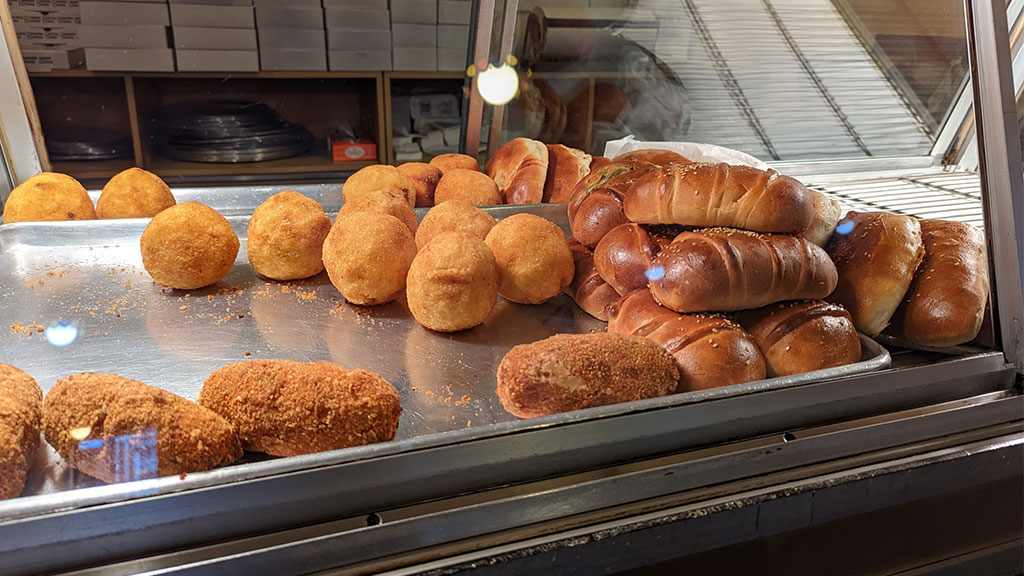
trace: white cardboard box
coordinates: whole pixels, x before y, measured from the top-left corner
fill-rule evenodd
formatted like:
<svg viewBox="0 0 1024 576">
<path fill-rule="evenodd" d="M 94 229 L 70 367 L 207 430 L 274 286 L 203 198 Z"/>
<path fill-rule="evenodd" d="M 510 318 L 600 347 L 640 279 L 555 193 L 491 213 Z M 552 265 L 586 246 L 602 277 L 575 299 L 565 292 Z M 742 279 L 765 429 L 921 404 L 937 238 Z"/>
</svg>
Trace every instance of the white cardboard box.
<svg viewBox="0 0 1024 576">
<path fill-rule="evenodd" d="M 463 50 L 468 49 L 469 41 L 469 33 L 470 27 L 466 25 L 439 24 L 437 32 L 437 46 L 447 48 L 459 48 Z"/>
<path fill-rule="evenodd" d="M 75 50 L 22 50 L 22 56 L 27 70 L 33 72 L 44 72 L 57 69 L 62 70 L 76 68 L 80 67 L 84 65 L 84 52 L 79 49 Z"/>
<path fill-rule="evenodd" d="M 325 23 L 327 29 L 338 28 L 354 28 L 372 30 L 390 30 L 390 11 L 370 10 L 329 9 L 325 11 Z"/>
<path fill-rule="evenodd" d="M 259 46 L 260 50 L 318 50 L 322 52 L 326 50 L 325 34 L 323 28 L 315 29 L 271 28 L 258 27 Z"/>
<path fill-rule="evenodd" d="M 391 0 L 391 22 L 396 23 L 437 24 L 437 19 L 438 4 L 437 0 Z"/>
<path fill-rule="evenodd" d="M 325 10 L 350 9 L 381 11 L 388 11 L 388 0 L 322 0 L 322 5 Z"/>
<path fill-rule="evenodd" d="M 170 48 L 167 32 L 168 28 L 164 26 L 139 25 L 131 26 L 108 26 L 82 25 L 77 28 L 79 44 L 83 47 L 108 48 Z"/>
<path fill-rule="evenodd" d="M 253 6 L 253 0 L 167 0 L 171 4 L 215 5 L 220 6 Z"/>
<path fill-rule="evenodd" d="M 392 23 L 392 45 L 398 47 L 437 47 L 437 25 L 427 24 Z"/>
<path fill-rule="evenodd" d="M 56 9 L 79 8 L 79 0 L 10 0 L 9 4 L 11 8 L 23 8 L 52 10 Z"/>
<path fill-rule="evenodd" d="M 466 49 L 452 48 L 443 48 L 439 47 L 437 50 L 437 69 L 441 71 L 458 71 L 467 69 L 467 53 Z"/>
<path fill-rule="evenodd" d="M 30 11 L 12 10 L 12 23 L 17 28 L 28 26 L 45 27 L 68 26 L 76 26 L 81 24 L 81 17 L 77 14 L 66 14 L 62 12 L 38 12 Z"/>
<path fill-rule="evenodd" d="M 439 0 L 438 5 L 438 22 L 444 24 L 451 24 L 470 25 L 471 8 L 472 2 L 469 0 Z"/>
<path fill-rule="evenodd" d="M 393 69 L 397 71 L 437 71 L 437 49 L 426 47 L 395 47 L 393 50 Z"/>
<path fill-rule="evenodd" d="M 271 8 L 255 7 L 257 27 L 262 28 L 316 29 L 324 30 L 324 11 L 319 7 L 314 9 L 304 8 Z"/>
<path fill-rule="evenodd" d="M 172 30 L 175 48 L 185 50 L 258 50 L 256 29 L 230 28 L 211 28 L 176 26 Z"/>
<path fill-rule="evenodd" d="M 328 49 L 341 51 L 350 50 L 359 50 L 370 51 L 381 50 L 390 51 L 392 47 L 392 33 L 387 30 L 366 30 L 354 29 L 332 28 L 327 31 L 327 41 Z"/>
<path fill-rule="evenodd" d="M 262 70 L 327 70 L 327 53 L 323 50 L 264 50 L 260 49 L 260 64 Z"/>
<path fill-rule="evenodd" d="M 83 48 L 86 69 L 97 71 L 128 71 L 151 72 L 167 72 L 174 71 L 174 53 L 170 48 L 158 49 L 121 49 L 99 48 Z"/>
<path fill-rule="evenodd" d="M 255 28 L 255 20 L 253 8 L 246 6 L 226 6 L 183 4 L 172 4 L 170 8 L 171 20 L 174 26 L 217 28 L 245 28 L 250 29 Z"/>
<path fill-rule="evenodd" d="M 259 51 L 221 50 L 176 50 L 176 56 L 179 71 L 241 72 L 259 71 Z"/>
<path fill-rule="evenodd" d="M 354 51 L 328 51 L 329 69 L 333 71 L 387 71 L 392 69 L 392 52 L 381 50 L 368 51 L 364 50 Z"/>
<path fill-rule="evenodd" d="M 309 8 L 322 9 L 321 0 L 252 0 L 252 4 L 257 7 L 282 8 Z"/>
<path fill-rule="evenodd" d="M 166 26 L 170 24 L 167 4 L 159 4 L 124 2 L 91 2 L 82 1 L 79 6 L 82 25 L 159 25 Z"/>
</svg>

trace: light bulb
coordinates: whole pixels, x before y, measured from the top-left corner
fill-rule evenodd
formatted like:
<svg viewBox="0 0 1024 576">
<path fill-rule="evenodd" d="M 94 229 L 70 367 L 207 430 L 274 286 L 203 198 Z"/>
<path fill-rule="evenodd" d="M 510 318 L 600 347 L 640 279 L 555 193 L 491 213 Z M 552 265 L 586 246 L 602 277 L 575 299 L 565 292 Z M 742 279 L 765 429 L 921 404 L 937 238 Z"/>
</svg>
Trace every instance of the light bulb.
<svg viewBox="0 0 1024 576">
<path fill-rule="evenodd" d="M 505 105 L 517 94 L 519 81 L 518 76 L 514 68 L 507 63 L 498 68 L 491 64 L 485 69 L 479 72 L 477 82 L 477 88 L 484 101 L 491 105 Z"/>
</svg>

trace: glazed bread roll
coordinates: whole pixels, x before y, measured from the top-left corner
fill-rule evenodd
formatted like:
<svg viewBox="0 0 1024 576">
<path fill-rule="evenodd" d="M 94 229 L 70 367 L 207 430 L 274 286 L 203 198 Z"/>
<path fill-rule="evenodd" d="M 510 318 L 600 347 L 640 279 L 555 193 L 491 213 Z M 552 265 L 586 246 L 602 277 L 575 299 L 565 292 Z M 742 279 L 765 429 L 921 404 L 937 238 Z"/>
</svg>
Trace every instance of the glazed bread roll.
<svg viewBox="0 0 1024 576">
<path fill-rule="evenodd" d="M 495 182 L 505 204 L 533 204 L 542 202 L 548 167 L 548 149 L 543 143 L 526 138 L 515 138 L 501 147 L 487 163 L 486 172 Z"/>
<path fill-rule="evenodd" d="M 572 255 L 562 231 L 557 225 L 534 214 L 521 213 L 503 219 L 492 228 L 484 240 L 491 249 L 499 270 L 499 292 L 506 300 L 526 304 L 539 304 L 557 296 L 574 278 L 574 265 Z"/>
<path fill-rule="evenodd" d="M 599 169 L 608 164 L 612 163 L 612 160 L 606 157 L 602 156 L 592 156 L 591 164 L 590 167 L 591 171 Z"/>
<path fill-rule="evenodd" d="M 938 220 L 920 220 L 925 255 L 903 300 L 892 319 L 891 331 L 902 338 L 921 345 L 940 347 L 956 346 L 973 340 L 980 331 L 988 298 L 989 282 L 984 233 L 968 224 Z"/>
<path fill-rule="evenodd" d="M 342 188 L 343 198 L 346 203 L 351 202 L 362 196 L 376 194 L 382 191 L 393 193 L 405 199 L 411 209 L 415 207 L 417 198 L 417 186 L 415 181 L 409 176 L 394 166 L 376 164 L 362 168 L 350 176 L 344 183 Z"/>
<path fill-rule="evenodd" d="M 623 207 L 623 196 L 632 184 L 645 173 L 657 169 L 653 165 L 637 163 L 618 164 L 613 163 L 593 171 L 578 184 L 569 200 L 568 207 L 569 224 L 574 236 L 584 245 L 593 250 L 604 235 L 614 227 L 628 222 Z"/>
<path fill-rule="evenodd" d="M 575 266 L 575 273 L 571 284 L 563 290 L 577 303 L 580 308 L 590 315 L 602 321 L 608 321 L 607 309 L 608 305 L 617 300 L 620 296 L 599 274 L 594 263 L 593 253 L 587 248 L 574 239 L 570 239 L 570 244 Z"/>
<path fill-rule="evenodd" d="M 438 168 L 422 162 L 409 162 L 398 166 L 398 169 L 407 175 L 415 182 L 416 188 L 416 207 L 430 207 L 435 204 L 434 195 L 436 187 L 442 176 L 442 171 Z"/>
<path fill-rule="evenodd" d="M 849 313 L 841 306 L 818 300 L 776 303 L 759 309 L 739 312 L 734 317 L 753 337 L 764 354 L 768 377 L 784 376 L 850 364 L 859 361 L 861 357 L 860 340 Z"/>
<path fill-rule="evenodd" d="M 824 247 L 834 232 L 841 215 L 841 208 L 838 202 L 822 193 L 812 189 L 808 189 L 814 200 L 814 216 L 810 225 L 801 234 L 804 238 L 819 246 Z"/>
<path fill-rule="evenodd" d="M 839 272 L 838 286 L 827 300 L 841 305 L 850 312 L 857 330 L 873 337 L 885 328 L 907 292 L 925 252 L 919 221 L 912 217 L 880 212 L 863 213 L 849 212 L 840 224 L 825 248 Z"/>
<path fill-rule="evenodd" d="M 446 171 L 440 180 L 435 190 L 434 200 L 437 205 L 450 200 L 458 200 L 476 206 L 500 205 L 502 203 L 500 194 L 496 183 L 487 175 L 475 170 L 453 168 Z"/>
<path fill-rule="evenodd" d="M 415 234 L 416 243 L 418 248 L 422 248 L 435 236 L 445 232 L 458 231 L 468 234 L 481 240 L 485 239 L 487 235 L 496 223 L 495 219 L 488 213 L 463 201 L 455 200 L 449 200 L 438 204 L 428 211 Z"/>
<path fill-rule="evenodd" d="M 119 375 L 83 373 L 60 379 L 46 395 L 43 406 L 43 428 L 46 440 L 68 464 L 84 473 L 109 483 L 196 472 L 230 464 L 242 456 L 242 448 L 234 427 L 215 412 L 167 391 Z"/>
<path fill-rule="evenodd" d="M 28 472 L 34 462 L 39 441 L 41 427 L 43 394 L 35 380 L 25 372 L 6 364 L 0 364 L 0 499 L 14 498 L 20 495 L 24 489 Z"/>
<path fill-rule="evenodd" d="M 785 300 L 826 298 L 835 289 L 837 281 L 836 267 L 822 249 L 800 237 L 781 235 L 764 235 L 724 227 L 681 233 L 655 257 L 654 268 L 660 267 L 661 278 L 650 280 L 650 288 L 659 303 L 678 312 L 732 311 L 750 309 Z"/>
<path fill-rule="evenodd" d="M 244 449 L 283 457 L 314 453 L 392 440 L 397 431 L 401 409 L 396 389 L 378 374 L 363 370 L 348 370 L 326 361 L 304 363 L 286 360 L 255 360 L 229 364 L 213 372 L 203 384 L 198 401 L 200 405 L 224 418 L 235 427 Z"/>
<path fill-rule="evenodd" d="M 655 165 L 662 166 L 670 164 L 688 164 L 693 162 L 684 156 L 673 151 L 658 149 L 643 149 L 621 154 L 612 160 L 616 162 L 647 162 Z"/>
<path fill-rule="evenodd" d="M 546 80 L 537 78 L 532 81 L 541 95 L 544 111 L 544 119 L 539 137 L 542 142 L 559 142 L 565 131 L 568 116 L 567 105 L 554 88 Z"/>
<path fill-rule="evenodd" d="M 794 234 L 802 232 L 810 226 L 814 217 L 814 201 L 810 193 L 799 181 L 770 170 L 766 171 L 744 166 L 735 166 L 723 163 L 713 164 L 699 163 L 695 164 L 671 164 L 646 174 L 635 182 L 624 194 L 624 210 L 629 221 L 646 224 L 674 224 L 696 227 L 729 227 L 761 232 Z"/>
<path fill-rule="evenodd" d="M 441 332 L 453 332 L 472 328 L 482 323 L 490 313 L 497 301 L 499 273 L 495 259 L 489 247 L 482 240 L 454 230 L 437 235 L 419 251 L 412 263 L 407 276 L 407 297 L 409 309 L 420 324 L 429 329 Z"/>
<path fill-rule="evenodd" d="M 606 333 L 580 335 L 560 334 L 534 343 L 516 346 L 505 355 L 497 369 L 497 394 L 504 408 L 516 417 L 527 418 L 598 406 L 664 396 L 674 392 L 679 375 L 672 358 L 664 349 L 646 339 Z"/>
<path fill-rule="evenodd" d="M 632 112 L 632 105 L 622 88 L 611 82 L 602 81 L 594 83 L 593 121 L 610 123 L 627 122 Z"/>
<path fill-rule="evenodd" d="M 564 146 L 560 144 L 548 144 L 548 169 L 544 189 L 543 202 L 550 202 L 555 203 L 568 201 L 575 187 L 590 171 L 591 156 L 580 150 Z"/>
<path fill-rule="evenodd" d="M 658 305 L 649 290 L 641 289 L 630 293 L 608 306 L 609 332 L 642 336 L 663 347 L 673 356 L 679 369 L 680 377 L 677 392 L 685 392 L 760 380 L 766 376 L 765 360 L 752 337 L 737 324 L 721 316 L 695 314 L 682 315 Z"/>
<path fill-rule="evenodd" d="M 655 258 L 660 251 L 660 247 L 644 228 L 637 224 L 621 224 L 607 233 L 598 244 L 594 251 L 594 263 L 599 274 L 619 295 L 625 295 L 635 290 L 647 288 L 651 269 Z"/>
</svg>

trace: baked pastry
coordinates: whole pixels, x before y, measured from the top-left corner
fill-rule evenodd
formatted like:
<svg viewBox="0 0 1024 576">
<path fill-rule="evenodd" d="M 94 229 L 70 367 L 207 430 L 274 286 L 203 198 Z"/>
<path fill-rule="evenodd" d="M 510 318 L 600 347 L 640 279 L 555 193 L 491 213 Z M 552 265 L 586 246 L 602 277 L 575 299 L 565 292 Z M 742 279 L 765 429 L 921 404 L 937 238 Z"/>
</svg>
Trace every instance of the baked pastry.
<svg viewBox="0 0 1024 576">
<path fill-rule="evenodd" d="M 580 150 L 564 146 L 560 144 L 548 144 L 548 166 L 542 201 L 555 203 L 568 201 L 577 183 L 587 175 L 590 171 L 591 156 Z"/>
<path fill-rule="evenodd" d="M 343 198 L 346 203 L 353 201 L 362 196 L 377 194 L 381 191 L 390 192 L 406 199 L 410 208 L 416 207 L 417 191 L 416 182 L 409 176 L 394 166 L 376 164 L 362 168 L 350 176 L 344 183 L 342 189 Z"/>
<path fill-rule="evenodd" d="M 573 281 L 563 291 L 573 299 L 581 309 L 590 315 L 602 321 L 608 321 L 608 316 L 606 308 L 620 297 L 619 293 L 600 276 L 594 263 L 594 257 L 591 251 L 574 239 L 570 239 L 569 244 L 573 256 L 575 271 Z"/>
<path fill-rule="evenodd" d="M 407 278 L 407 296 L 409 309 L 420 324 L 429 329 L 441 332 L 452 332 L 468 329 L 478 325 L 485 320 L 497 301 L 498 289 L 498 268 L 491 250 L 482 240 L 461 232 L 453 231 L 437 235 L 421 249 L 412 263 Z"/>
<path fill-rule="evenodd" d="M 735 166 L 723 163 L 713 164 L 697 163 L 693 164 L 671 164 L 650 172 L 637 179 L 624 194 L 624 210 L 629 221 L 645 224 L 675 224 L 684 226 L 705 227 L 723 226 L 761 232 L 796 234 L 805 231 L 814 219 L 814 200 L 810 193 L 799 181 L 770 170 L 766 171 L 744 166 Z"/>
<path fill-rule="evenodd" d="M 324 269 L 322 258 L 322 245 L 332 225 L 320 203 L 306 196 L 289 190 L 285 190 L 270 197 L 255 209 L 249 222 L 247 234 L 247 251 L 249 262 L 256 273 L 271 279 L 284 281 L 305 278 L 318 274 Z"/>
<path fill-rule="evenodd" d="M 478 160 L 471 156 L 463 154 L 456 154 L 443 154 L 435 157 L 430 160 L 429 165 L 439 169 L 443 174 L 452 169 L 464 169 L 480 171 L 480 165 Z"/>
<path fill-rule="evenodd" d="M 108 483 L 121 482 L 196 472 L 230 464 L 242 456 L 242 448 L 233 426 L 219 415 L 182 397 L 138 381 L 112 374 L 81 373 L 60 379 L 46 395 L 43 405 L 43 428 L 46 440 L 71 467 Z"/>
<path fill-rule="evenodd" d="M 567 242 L 560 228 L 546 219 L 527 213 L 520 213 L 503 219 L 492 228 L 485 239 L 486 244 L 491 248 L 499 270 L 499 293 L 506 299 L 516 303 L 539 304 L 557 296 L 563 288 L 571 282 L 574 275 L 573 259 Z"/>
<path fill-rule="evenodd" d="M 151 220 L 142 234 L 140 243 L 143 265 L 154 281 L 161 285 L 183 290 L 196 289 L 217 283 L 231 270 L 240 246 L 238 238 L 227 219 L 209 206 L 196 202 L 184 202 L 163 210 Z"/>
<path fill-rule="evenodd" d="M 505 204 L 530 204 L 541 203 L 543 196 L 548 167 L 548 149 L 543 143 L 525 138 L 516 138 L 503 145 L 487 162 L 486 172 L 496 183 L 500 194 Z"/>
<path fill-rule="evenodd" d="M 655 257 L 650 287 L 655 299 L 661 304 L 680 313 L 746 310 L 785 300 L 826 298 L 835 289 L 837 281 L 836 267 L 822 249 L 800 237 L 781 235 L 762 235 L 747 231 L 724 228 L 714 228 L 681 233 Z"/>
<path fill-rule="evenodd" d="M 12 366 L 0 363 L 0 500 L 19 496 L 24 491 L 27 474 L 35 459 L 39 441 L 41 426 L 43 393 L 34 379 L 26 373 Z"/>
<path fill-rule="evenodd" d="M 590 166 L 591 172 L 613 162 L 609 158 L 602 156 L 592 156 L 592 160 Z"/>
<path fill-rule="evenodd" d="M 594 122 L 619 123 L 624 123 L 628 121 L 632 111 L 632 106 L 625 92 L 617 85 L 611 82 L 599 81 L 594 84 L 594 95 L 593 118 Z"/>
<path fill-rule="evenodd" d="M 670 164 L 688 164 L 693 162 L 684 156 L 671 150 L 657 149 L 640 149 L 618 155 L 612 160 L 616 162 L 647 162 L 655 165 L 662 166 Z"/>
<path fill-rule="evenodd" d="M 175 205 L 176 201 L 170 189 L 164 181 L 153 173 L 136 167 L 132 167 L 117 174 L 106 183 L 96 203 L 96 216 L 101 219 L 134 218 L 150 218 L 168 207 Z"/>
<path fill-rule="evenodd" d="M 218 414 L 233 425 L 245 450 L 286 457 L 327 451 L 393 440 L 397 431 L 401 410 L 398 393 L 393 386 L 376 373 L 363 370 L 348 370 L 329 362 L 298 362 L 287 360 L 254 360 L 229 364 L 213 372 L 204 383 L 199 395 L 198 404 Z"/>
<path fill-rule="evenodd" d="M 507 133 L 511 135 L 535 139 L 540 137 L 544 129 L 545 123 L 545 102 L 541 92 L 534 82 L 528 80 L 520 83 L 518 94 L 514 100 L 506 106 L 508 118 L 507 123 Z"/>
<path fill-rule="evenodd" d="M 849 313 L 841 306 L 817 300 L 776 303 L 759 309 L 739 312 L 734 317 L 754 338 L 764 355 L 767 366 L 767 375 L 771 377 L 791 375 L 845 365 L 857 362 L 861 359 L 861 347 L 859 338 Z"/>
<path fill-rule="evenodd" d="M 841 207 L 837 201 L 816 190 L 808 189 L 814 201 L 814 216 L 810 225 L 801 234 L 804 238 L 819 246 L 824 247 L 834 232 L 841 215 Z"/>
<path fill-rule="evenodd" d="M 623 196 L 632 184 L 644 174 L 658 168 L 646 163 L 612 163 L 591 171 L 585 178 L 578 183 L 568 201 L 568 214 L 570 226 L 574 236 L 587 247 L 593 249 L 604 235 L 614 227 L 628 222 L 623 205 Z"/>
<path fill-rule="evenodd" d="M 542 142 L 558 142 L 564 134 L 567 122 L 567 106 L 556 90 L 546 80 L 537 78 L 532 80 L 537 88 L 543 102 L 544 118 L 541 131 L 538 137 Z"/>
<path fill-rule="evenodd" d="M 442 177 L 435 190 L 435 203 L 439 204 L 451 200 L 458 200 L 474 206 L 481 206 L 500 205 L 502 201 L 497 185 L 488 175 L 475 170 L 457 169 L 449 169 Z"/>
<path fill-rule="evenodd" d="M 460 231 L 483 241 L 496 223 L 495 219 L 488 213 L 463 201 L 457 200 L 449 200 L 438 204 L 429 210 L 422 220 L 415 236 L 417 246 L 422 249 L 433 237 L 445 232 L 454 231 Z"/>
<path fill-rule="evenodd" d="M 323 246 L 323 261 L 331 282 L 347 301 L 359 305 L 377 305 L 393 301 L 405 287 L 406 276 L 416 252 L 415 239 L 406 225 L 393 216 L 361 211 L 340 215 L 328 235 Z"/>
<path fill-rule="evenodd" d="M 977 336 L 982 326 L 989 292 L 988 266 L 984 234 L 969 224 L 939 220 L 919 220 L 925 255 L 916 272 L 905 297 L 892 318 L 891 332 L 911 342 L 924 346 L 943 347 L 955 346 L 969 342 Z"/>
<path fill-rule="evenodd" d="M 641 289 L 630 293 L 608 306 L 609 332 L 642 336 L 665 348 L 674 358 L 680 373 L 678 392 L 694 391 L 760 380 L 766 376 L 765 360 L 753 338 L 737 324 L 722 316 L 701 314 L 679 314 L 657 304 L 649 290 Z"/>
<path fill-rule="evenodd" d="M 339 210 L 339 216 L 353 212 L 371 212 L 390 215 L 400 220 L 415 236 L 418 226 L 418 220 L 414 211 L 409 206 L 405 198 L 395 193 L 382 190 L 370 194 L 360 195 L 350 201 L 346 201 Z"/>
<path fill-rule="evenodd" d="M 858 330 L 872 337 L 880 333 L 887 325 L 907 292 L 925 252 L 918 220 L 912 217 L 880 212 L 860 213 L 850 212 L 840 223 L 825 248 L 838 270 L 838 284 L 828 300 L 841 305 L 849 311 Z"/>
<path fill-rule="evenodd" d="M 605 235 L 594 250 L 594 263 L 600 276 L 612 286 L 617 293 L 624 295 L 635 290 L 647 288 L 649 279 L 652 275 L 652 267 L 655 258 L 660 251 L 660 247 L 643 227 L 637 224 L 627 223 L 614 228 Z"/>
<path fill-rule="evenodd" d="M 430 207 L 434 205 L 434 193 L 437 185 L 441 178 L 442 174 L 441 170 L 435 166 L 420 162 L 409 162 L 398 166 L 398 169 L 413 179 L 416 185 L 416 207 Z"/>
<path fill-rule="evenodd" d="M 516 346 L 505 355 L 497 369 L 497 394 L 504 408 L 516 417 L 529 418 L 592 407 L 664 396 L 675 391 L 679 374 L 672 357 L 661 347 L 643 338 L 604 333 L 579 335 L 559 334 L 534 343 Z"/>
<path fill-rule="evenodd" d="M 64 174 L 44 172 L 31 177 L 12 190 L 3 207 L 3 219 L 5 223 L 36 221 L 90 220 L 96 218 L 94 206 L 87 192 L 77 180 Z"/>
</svg>

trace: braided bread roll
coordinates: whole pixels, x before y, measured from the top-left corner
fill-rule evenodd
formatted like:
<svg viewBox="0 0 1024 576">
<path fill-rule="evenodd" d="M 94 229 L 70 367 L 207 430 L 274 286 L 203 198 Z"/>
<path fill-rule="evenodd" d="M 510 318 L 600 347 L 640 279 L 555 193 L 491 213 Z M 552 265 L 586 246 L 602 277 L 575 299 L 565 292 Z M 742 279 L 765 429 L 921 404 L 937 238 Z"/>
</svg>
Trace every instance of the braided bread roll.
<svg viewBox="0 0 1024 576">
<path fill-rule="evenodd" d="M 575 237 L 588 248 L 593 249 L 605 234 L 613 228 L 627 222 L 622 200 L 624 192 L 642 175 L 656 169 L 652 164 L 632 162 L 634 163 L 612 163 L 593 170 L 576 185 L 568 201 L 568 212 L 570 227 Z"/>
<path fill-rule="evenodd" d="M 574 277 L 570 285 L 563 289 L 577 304 L 583 310 L 593 317 L 603 321 L 608 321 L 606 307 L 620 297 L 619 293 L 601 277 L 594 264 L 593 253 L 587 248 L 574 239 L 569 239 L 569 245 L 574 259 L 575 269 Z"/>
<path fill-rule="evenodd" d="M 681 233 L 655 257 L 654 265 L 663 276 L 650 280 L 650 288 L 659 303 L 680 313 L 746 310 L 785 300 L 822 299 L 832 293 L 838 281 L 836 267 L 825 251 L 803 238 L 785 235 L 765 235 L 722 227 Z"/>
<path fill-rule="evenodd" d="M 629 293 L 608 307 L 609 319 L 608 332 L 646 337 L 668 350 L 674 357 L 680 372 L 680 379 L 677 392 L 685 392 L 760 380 L 766 376 L 765 360 L 752 337 L 737 324 L 724 317 L 708 315 L 681 315 L 658 305 L 649 290 L 643 289 Z"/>
<path fill-rule="evenodd" d="M 775 171 L 718 163 L 696 163 L 692 164 L 670 164 L 648 173 L 637 179 L 624 195 L 623 205 L 626 217 L 632 222 L 647 224 L 674 224 L 696 227 L 729 227 L 761 232 L 796 234 L 806 230 L 811 224 L 815 215 L 814 199 L 808 189 L 795 179 L 779 174 Z"/>
</svg>

